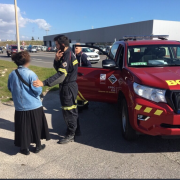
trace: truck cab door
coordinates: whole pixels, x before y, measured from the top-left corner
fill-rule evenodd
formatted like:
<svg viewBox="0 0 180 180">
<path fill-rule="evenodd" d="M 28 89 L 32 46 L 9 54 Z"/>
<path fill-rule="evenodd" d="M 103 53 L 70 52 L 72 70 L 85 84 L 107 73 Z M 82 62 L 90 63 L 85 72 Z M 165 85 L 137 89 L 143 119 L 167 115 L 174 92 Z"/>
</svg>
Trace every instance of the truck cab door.
<svg viewBox="0 0 180 180">
<path fill-rule="evenodd" d="M 118 96 L 118 92 L 120 88 L 119 86 L 119 82 L 121 78 L 121 71 L 118 66 L 115 68 L 111 69 L 95 67 L 78 67 L 78 76 L 77 80 L 79 91 L 78 95 L 81 99 L 86 100 L 92 101 L 107 102 L 117 102 Z M 111 52 L 111 56 L 114 60 L 114 62 L 116 62 L 116 58 L 120 57 L 118 55 L 121 48 L 121 45 L 117 44 L 114 44 L 111 49 L 110 54 Z"/>
</svg>

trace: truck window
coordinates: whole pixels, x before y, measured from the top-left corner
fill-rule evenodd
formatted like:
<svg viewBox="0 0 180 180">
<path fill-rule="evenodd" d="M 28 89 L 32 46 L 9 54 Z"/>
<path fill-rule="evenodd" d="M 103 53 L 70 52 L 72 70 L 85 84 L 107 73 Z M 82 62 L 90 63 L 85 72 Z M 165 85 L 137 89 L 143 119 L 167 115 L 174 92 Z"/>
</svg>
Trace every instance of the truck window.
<svg viewBox="0 0 180 180">
<path fill-rule="evenodd" d="M 114 44 L 111 49 L 110 52 L 110 54 L 109 54 L 112 59 L 115 59 L 116 52 L 118 48 L 119 44 Z"/>
<path fill-rule="evenodd" d="M 117 64 L 120 69 L 122 69 L 124 57 L 124 47 L 122 46 L 118 55 L 117 60 Z"/>
</svg>

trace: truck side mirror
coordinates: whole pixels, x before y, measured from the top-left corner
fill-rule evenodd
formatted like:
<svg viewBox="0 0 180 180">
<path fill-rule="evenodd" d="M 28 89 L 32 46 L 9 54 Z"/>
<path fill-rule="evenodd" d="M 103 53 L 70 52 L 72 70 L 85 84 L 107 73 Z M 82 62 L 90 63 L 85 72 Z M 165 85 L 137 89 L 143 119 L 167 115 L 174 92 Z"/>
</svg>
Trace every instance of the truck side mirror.
<svg viewBox="0 0 180 180">
<path fill-rule="evenodd" d="M 112 69 L 116 67 L 117 66 L 115 61 L 110 59 L 105 59 L 107 60 L 103 60 L 102 63 L 102 67 L 108 69 Z"/>
</svg>

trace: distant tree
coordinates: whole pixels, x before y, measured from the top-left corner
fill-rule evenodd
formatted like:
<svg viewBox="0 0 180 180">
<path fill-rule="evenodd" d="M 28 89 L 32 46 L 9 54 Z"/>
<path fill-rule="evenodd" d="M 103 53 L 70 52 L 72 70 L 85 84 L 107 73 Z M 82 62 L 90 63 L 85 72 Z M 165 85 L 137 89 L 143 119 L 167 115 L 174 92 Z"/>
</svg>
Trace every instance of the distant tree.
<svg viewBox="0 0 180 180">
<path fill-rule="evenodd" d="M 34 40 L 34 38 L 33 36 L 31 40 Z"/>
</svg>

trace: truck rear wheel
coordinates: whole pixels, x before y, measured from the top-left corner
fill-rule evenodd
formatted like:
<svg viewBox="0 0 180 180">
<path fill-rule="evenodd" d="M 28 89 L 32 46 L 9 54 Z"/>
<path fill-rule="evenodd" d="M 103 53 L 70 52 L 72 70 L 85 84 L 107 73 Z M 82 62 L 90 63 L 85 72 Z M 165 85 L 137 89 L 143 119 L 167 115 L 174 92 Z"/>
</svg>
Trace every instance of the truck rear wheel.
<svg viewBox="0 0 180 180">
<path fill-rule="evenodd" d="M 136 132 L 132 127 L 129 121 L 128 107 L 127 104 L 126 99 L 123 97 L 121 101 L 121 106 L 120 111 L 121 111 L 120 113 L 121 127 L 123 137 L 127 140 L 130 141 L 136 140 L 138 136 L 136 133 Z"/>
</svg>

